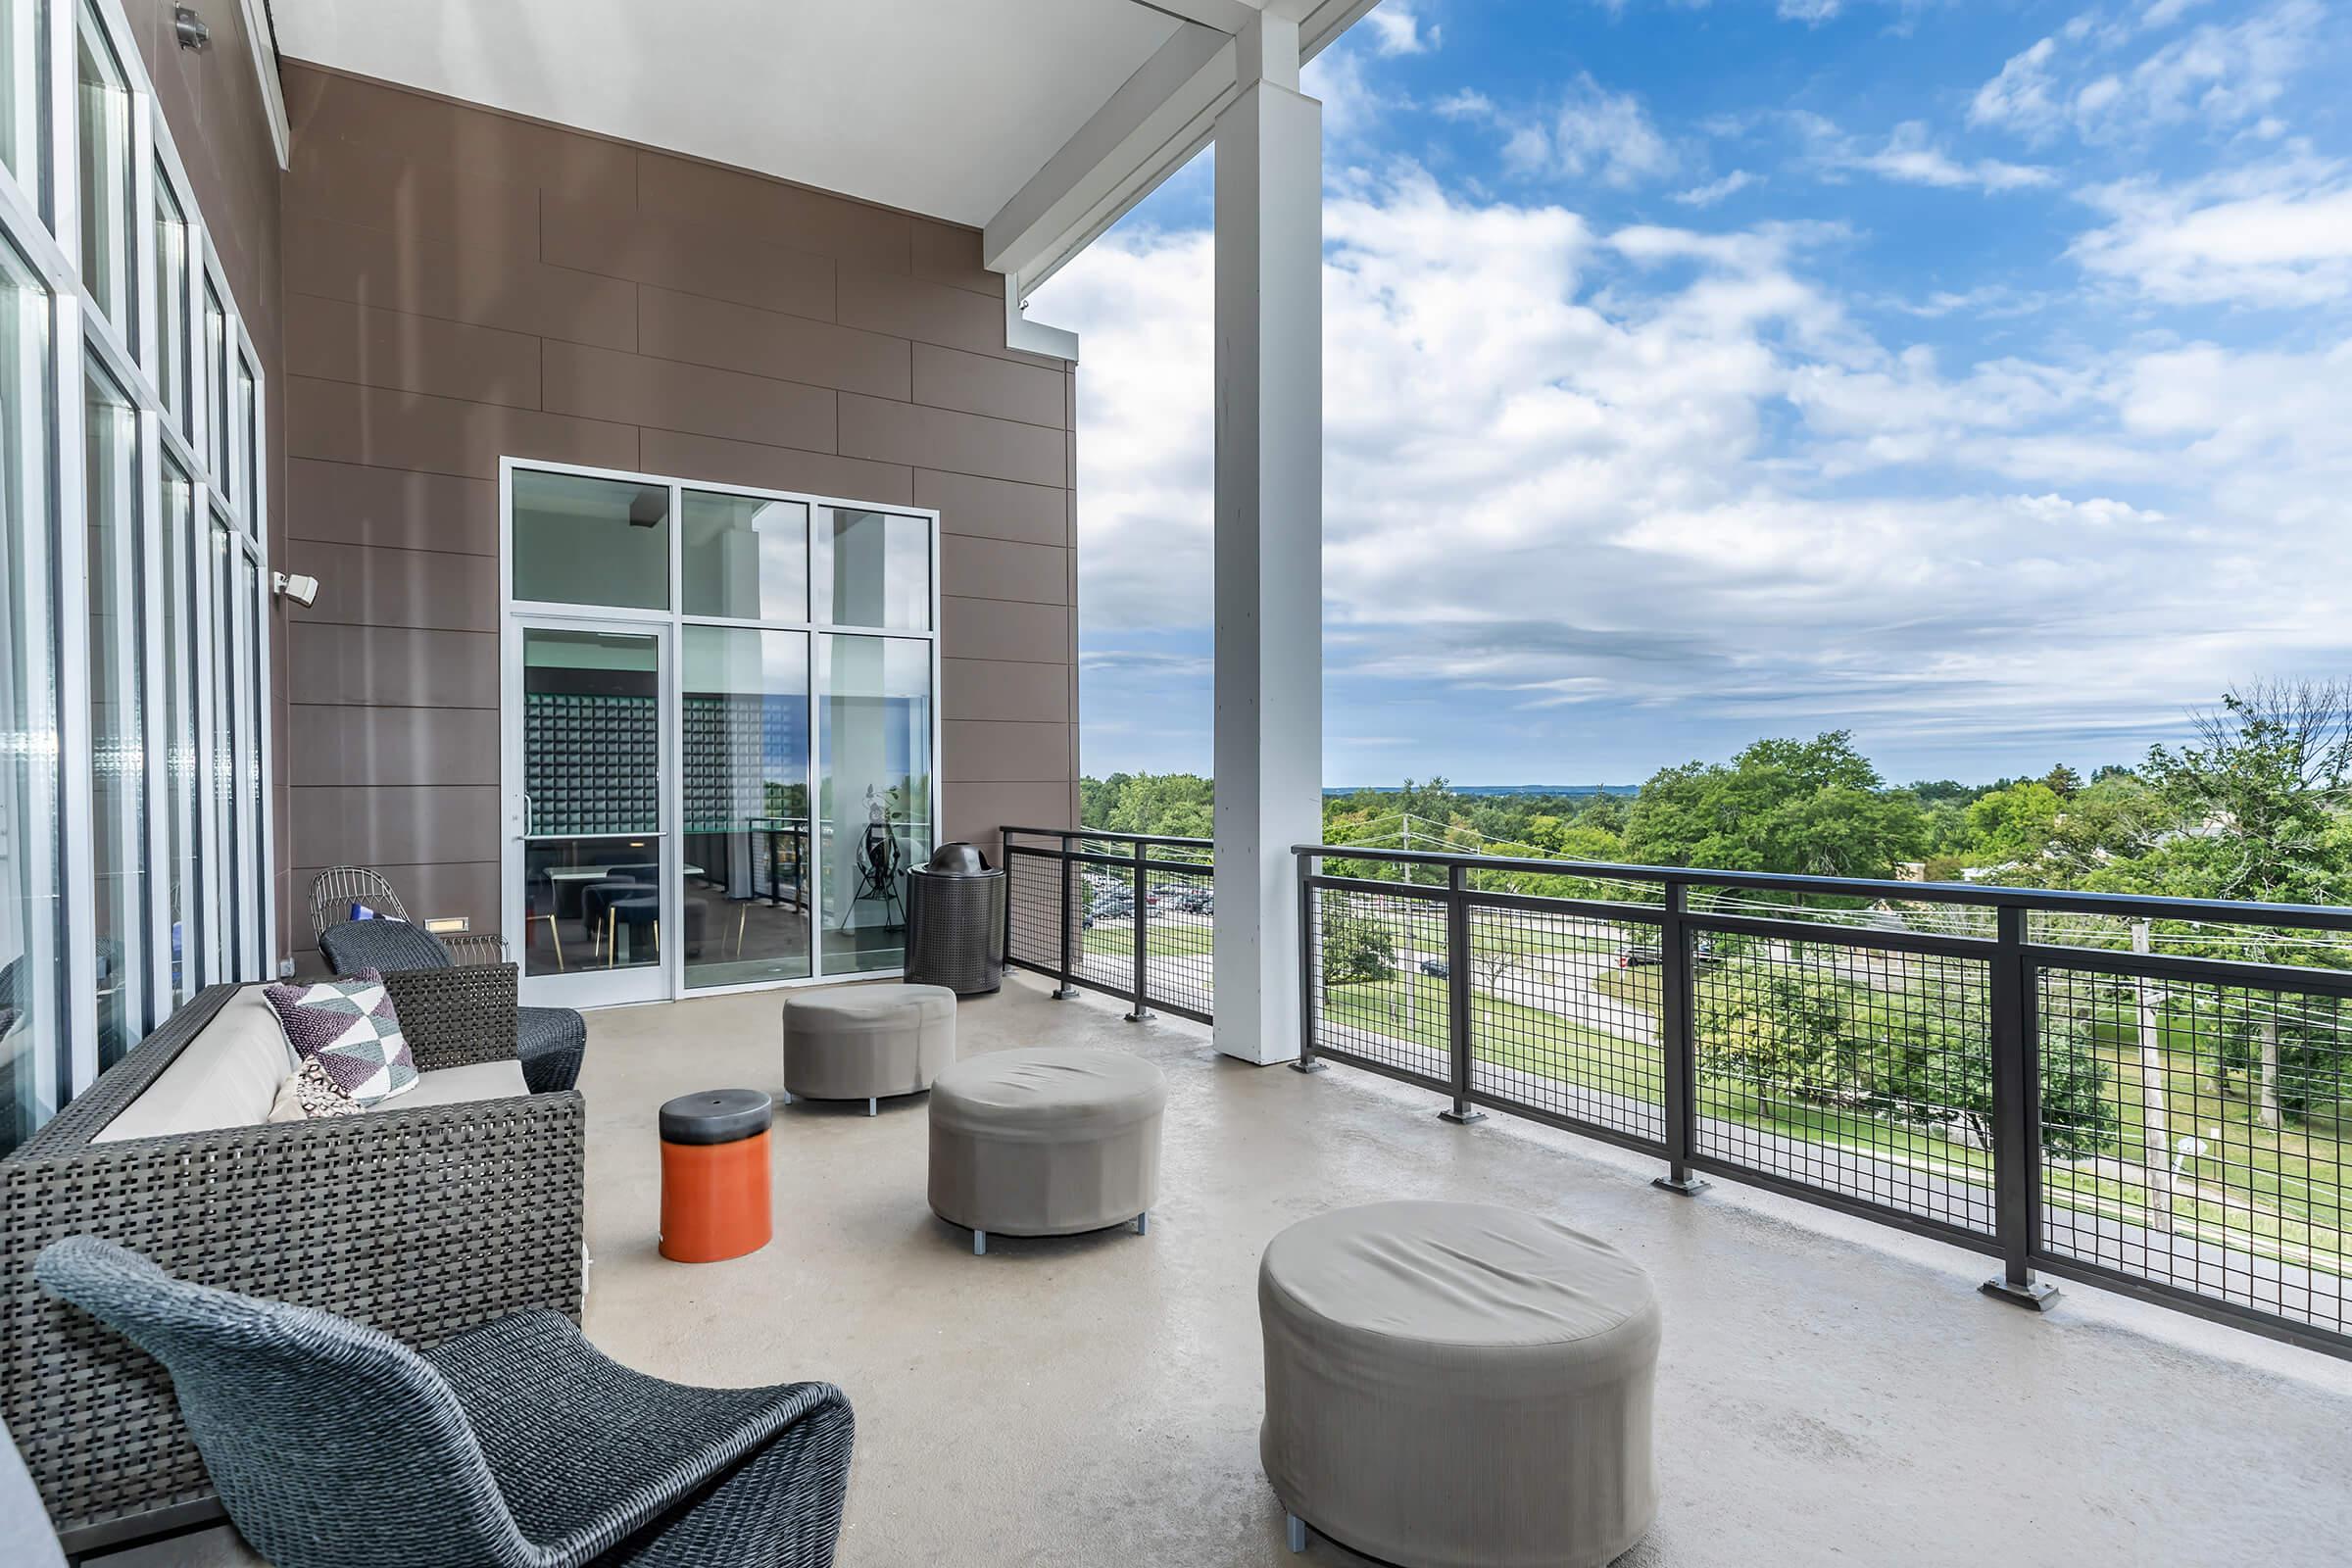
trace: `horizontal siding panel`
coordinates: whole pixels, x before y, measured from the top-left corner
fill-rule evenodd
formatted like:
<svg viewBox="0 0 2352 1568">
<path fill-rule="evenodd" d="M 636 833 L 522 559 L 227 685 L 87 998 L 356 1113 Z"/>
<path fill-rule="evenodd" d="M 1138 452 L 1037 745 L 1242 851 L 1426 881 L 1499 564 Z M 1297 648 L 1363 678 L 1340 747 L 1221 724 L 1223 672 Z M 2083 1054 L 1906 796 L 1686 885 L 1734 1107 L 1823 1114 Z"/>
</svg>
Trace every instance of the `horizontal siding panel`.
<svg viewBox="0 0 2352 1568">
<path fill-rule="evenodd" d="M 526 408 L 540 407 L 540 340 L 531 335 L 298 293 L 286 298 L 286 373 Z"/>
<path fill-rule="evenodd" d="M 649 217 L 634 210 L 550 199 L 541 202 L 541 259 L 546 263 L 827 321 L 834 319 L 836 261 L 831 257 L 725 232 L 676 216 Z"/>
<path fill-rule="evenodd" d="M 1058 428 L 1064 427 L 1066 374 L 928 343 L 912 344 L 912 401 L 927 405 Z"/>
<path fill-rule="evenodd" d="M 289 781 L 293 786 L 380 785 L 400 786 L 499 785 L 500 714 L 493 709 L 373 708 L 294 704 L 288 708 L 285 750 L 289 755 Z"/>
<path fill-rule="evenodd" d="M 402 393 L 301 377 L 288 377 L 286 449 L 289 456 L 495 479 L 501 456 L 629 469 L 638 467 L 637 430 L 627 425 L 411 393 Z"/>
<path fill-rule="evenodd" d="M 291 703 L 491 708 L 498 707 L 499 651 L 496 633 L 425 630 L 290 621 L 286 632 L 287 699 Z"/>
<path fill-rule="evenodd" d="M 846 455 L 1036 484 L 1054 485 L 1062 482 L 1068 447 L 1064 431 L 968 414 L 843 394 L 840 409 L 840 450 Z"/>
<path fill-rule="evenodd" d="M 1066 546 L 1072 542 L 1068 491 L 1061 486 L 1019 483 L 918 466 L 914 475 L 914 505 L 939 511 L 944 533 L 975 535 L 1042 545 Z"/>
<path fill-rule="evenodd" d="M 912 475 L 906 467 L 833 455 L 649 428 L 642 433 L 644 470 L 699 481 L 796 491 L 887 505 L 911 505 Z"/>
<path fill-rule="evenodd" d="M 288 619 L 294 623 L 318 622 L 486 632 L 496 631 L 499 595 L 497 563 L 484 556 L 312 543 L 303 549 L 301 568 L 320 580 L 318 600 L 309 608 L 288 603 Z"/>
<path fill-rule="evenodd" d="M 643 354 L 905 401 L 911 396 L 910 345 L 903 339 L 710 298 L 647 286 L 640 290 L 639 349 Z"/>
<path fill-rule="evenodd" d="M 1001 660 L 1067 665 L 1070 660 L 1071 612 L 1066 608 L 944 595 L 941 606 L 943 657 Z"/>
<path fill-rule="evenodd" d="M 291 206 L 284 226 L 284 290 L 303 293 L 557 339 L 626 349 L 636 347 L 636 286 L 624 280 L 547 266 L 536 259 L 535 242 L 503 240 L 496 234 L 471 235 L 459 242 L 319 218 Z"/>
<path fill-rule="evenodd" d="M 942 658 L 942 710 L 949 719 L 1001 720 L 1067 724 L 1071 715 L 1071 671 L 1068 665 L 983 659 Z"/>
<path fill-rule="evenodd" d="M 824 453 L 836 450 L 835 393 L 825 388 L 572 344 L 548 343 L 545 354 L 546 407 L 553 413 Z"/>
<path fill-rule="evenodd" d="M 447 551 L 492 557 L 499 555 L 499 501 L 496 481 L 293 458 L 287 463 L 282 511 L 288 539 L 404 549 Z"/>
<path fill-rule="evenodd" d="M 951 785 L 959 781 L 988 782 L 1066 781 L 1069 777 L 1068 729 L 1065 724 L 948 718 L 942 724 L 942 775 Z"/>
<path fill-rule="evenodd" d="M 942 592 L 962 596 L 1063 605 L 1070 603 L 1069 552 L 1059 548 L 947 533 L 941 540 Z"/>
<path fill-rule="evenodd" d="M 499 791 L 495 786 L 362 787 L 293 787 L 288 793 L 296 846 L 333 848 L 338 864 L 425 863 L 446 860 L 496 860 L 500 853 Z"/>
</svg>

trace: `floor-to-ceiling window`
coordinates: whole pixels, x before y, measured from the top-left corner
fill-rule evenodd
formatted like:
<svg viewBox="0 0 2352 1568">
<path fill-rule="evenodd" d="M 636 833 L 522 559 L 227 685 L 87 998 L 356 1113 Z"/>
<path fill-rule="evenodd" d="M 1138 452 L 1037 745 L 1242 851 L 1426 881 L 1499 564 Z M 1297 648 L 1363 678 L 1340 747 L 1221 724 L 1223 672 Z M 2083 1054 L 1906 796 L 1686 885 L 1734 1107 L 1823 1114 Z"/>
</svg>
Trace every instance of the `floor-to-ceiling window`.
<svg viewBox="0 0 2352 1568">
<path fill-rule="evenodd" d="M 904 959 L 906 877 L 935 841 L 936 514 L 906 509 L 842 505 L 818 498 L 509 462 L 507 484 L 508 926 L 536 998 L 595 1003 L 897 969 Z M 626 821 L 579 818 L 579 802 L 630 804 Z M 629 650 L 625 676 L 612 668 L 615 649 Z"/>
<path fill-rule="evenodd" d="M 62 989 L 58 732 L 55 678 L 52 422 L 48 406 L 53 363 L 51 295 L 12 244 L 0 240 L 0 1149 L 12 1148 L 55 1110 L 71 1083 L 71 1047 L 59 1025 Z"/>
<path fill-rule="evenodd" d="M 270 626 L 260 366 L 121 8 L 88 0 L 0 0 L 0 1152 L 15 1147 L 206 983 L 262 978 L 270 964 L 266 723 Z"/>
</svg>

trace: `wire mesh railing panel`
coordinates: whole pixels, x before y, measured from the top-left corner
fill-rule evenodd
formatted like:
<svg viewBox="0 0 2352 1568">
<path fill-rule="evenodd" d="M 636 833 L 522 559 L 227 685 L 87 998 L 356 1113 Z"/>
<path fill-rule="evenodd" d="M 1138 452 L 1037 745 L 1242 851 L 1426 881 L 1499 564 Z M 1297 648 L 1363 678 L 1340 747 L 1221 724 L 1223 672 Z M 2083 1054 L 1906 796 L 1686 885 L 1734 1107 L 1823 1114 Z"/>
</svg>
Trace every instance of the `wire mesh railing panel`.
<svg viewBox="0 0 2352 1568">
<path fill-rule="evenodd" d="M 1122 994 L 1132 991 L 1134 975 L 1134 938 L 1137 915 L 1131 867 L 1091 858 L 1080 862 L 1076 869 L 1080 928 L 1073 973 L 1081 983 Z M 1133 854 L 1129 846 L 1121 842 L 1080 839 L 1074 847 L 1079 854 L 1125 859 Z"/>
<path fill-rule="evenodd" d="M 1700 932 L 1692 938 L 1690 958 L 1697 1090 L 1693 1149 L 1703 1156 L 1923 1219 L 1991 1236 L 1995 1228 L 1989 971 L 1984 959 L 1843 944 Z"/>
<path fill-rule="evenodd" d="M 2346 1294 L 2352 1253 L 2343 1182 L 2352 1153 L 2352 1001 L 2283 982 L 2272 988 L 2046 966 L 2037 972 L 2042 1200 L 2038 1243 L 2043 1252 L 2208 1299 L 2341 1334 L 2352 1328 Z"/>
<path fill-rule="evenodd" d="M 1152 1004 L 1182 1008 L 1204 1016 L 1213 1013 L 1214 988 L 1212 963 L 1213 950 L 1214 870 L 1204 866 L 1198 870 L 1153 870 L 1148 873 L 1146 915 L 1148 1001 Z"/>
<path fill-rule="evenodd" d="M 1532 1109 L 1592 1124 L 1663 1147 L 1664 1060 L 1659 1041 L 1659 929 L 1656 925 L 1474 906 L 1470 908 L 1471 1088 Z"/>
<path fill-rule="evenodd" d="M 1063 909 L 1063 864 L 1055 854 L 1008 846 L 1005 858 L 1009 957 L 1019 962 L 1055 970 L 1060 963 Z"/>
<path fill-rule="evenodd" d="M 1315 1050 L 1444 1084 L 1451 1073 L 1449 976 L 1445 906 L 1435 900 L 1348 889 L 1310 889 L 1310 914 L 1315 924 L 1306 947 L 1311 963 L 1306 979 Z"/>
</svg>

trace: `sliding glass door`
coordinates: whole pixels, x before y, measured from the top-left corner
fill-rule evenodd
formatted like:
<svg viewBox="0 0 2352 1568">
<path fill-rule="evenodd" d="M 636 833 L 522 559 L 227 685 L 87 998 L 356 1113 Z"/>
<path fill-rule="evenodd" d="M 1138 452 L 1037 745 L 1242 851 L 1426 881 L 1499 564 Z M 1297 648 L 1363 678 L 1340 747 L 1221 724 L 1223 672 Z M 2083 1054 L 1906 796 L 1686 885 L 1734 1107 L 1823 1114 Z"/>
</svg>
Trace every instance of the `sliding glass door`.
<svg viewBox="0 0 2352 1568">
<path fill-rule="evenodd" d="M 506 474 L 510 862 L 506 929 L 537 995 L 623 1001 L 896 970 L 904 965 L 906 877 L 936 840 L 936 515 L 796 496 L 509 462 Z M 620 698 L 611 663 L 614 639 L 635 640 L 623 661 L 658 739 L 629 744 L 654 771 L 627 774 L 641 808 L 633 816 L 578 822 L 559 808 L 593 777 L 601 788 L 614 780 L 611 737 L 592 725 L 552 721 L 562 697 Z M 637 894 L 604 884 L 660 870 L 658 909 Z M 592 633 L 600 639 L 595 679 L 577 672 L 587 654 L 563 639 Z M 645 971 L 626 985 L 608 977 L 614 970 Z"/>
</svg>

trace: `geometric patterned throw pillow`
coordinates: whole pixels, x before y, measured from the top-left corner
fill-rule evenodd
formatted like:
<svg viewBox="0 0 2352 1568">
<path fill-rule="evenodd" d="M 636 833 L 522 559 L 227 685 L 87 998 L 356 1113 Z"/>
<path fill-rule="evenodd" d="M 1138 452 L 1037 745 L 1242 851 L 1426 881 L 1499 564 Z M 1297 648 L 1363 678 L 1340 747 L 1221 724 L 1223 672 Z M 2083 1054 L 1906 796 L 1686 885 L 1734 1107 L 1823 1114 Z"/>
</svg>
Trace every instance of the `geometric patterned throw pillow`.
<svg viewBox="0 0 2352 1568">
<path fill-rule="evenodd" d="M 331 1075 L 320 1058 L 312 1056 L 291 1079 L 296 1102 L 306 1120 L 362 1113 L 368 1108 L 352 1098 Z"/>
<path fill-rule="evenodd" d="M 316 1061 L 333 1082 L 361 1106 L 371 1106 L 415 1087 L 418 1074 L 380 971 L 368 969 L 353 977 L 309 984 L 272 983 L 264 988 L 264 996 L 277 1016 L 289 1044 L 305 1064 Z"/>
</svg>

